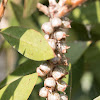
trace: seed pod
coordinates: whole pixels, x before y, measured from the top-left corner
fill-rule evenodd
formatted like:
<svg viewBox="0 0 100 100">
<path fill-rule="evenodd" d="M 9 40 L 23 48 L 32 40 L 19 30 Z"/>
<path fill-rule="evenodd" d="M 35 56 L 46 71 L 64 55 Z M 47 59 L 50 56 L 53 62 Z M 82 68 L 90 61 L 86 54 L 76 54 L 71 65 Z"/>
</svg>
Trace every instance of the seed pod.
<svg viewBox="0 0 100 100">
<path fill-rule="evenodd" d="M 48 34 L 52 34 L 53 32 L 54 31 L 52 26 L 50 22 L 47 22 L 42 25 L 42 29 L 44 32 L 44 33 Z"/>
<path fill-rule="evenodd" d="M 57 90 L 63 92 L 66 90 L 67 86 L 67 85 L 64 81 L 60 80 L 58 81 L 57 82 Z"/>
<path fill-rule="evenodd" d="M 48 73 L 52 70 L 53 66 L 54 65 L 50 65 L 45 63 L 46 64 L 41 64 L 39 67 L 43 72 L 47 74 Z"/>
<path fill-rule="evenodd" d="M 62 31 L 58 31 L 54 33 L 54 38 L 58 40 L 58 41 L 64 38 L 66 38 L 66 33 Z"/>
<path fill-rule="evenodd" d="M 66 46 L 63 42 L 63 44 L 59 43 L 57 44 L 59 51 L 59 52 L 64 53 L 65 53 L 68 51 L 66 50 L 70 48 L 70 46 Z"/>
<path fill-rule="evenodd" d="M 39 76 L 43 77 L 46 76 L 46 73 L 41 70 L 40 67 L 37 67 L 36 71 L 38 75 Z"/>
<path fill-rule="evenodd" d="M 68 96 L 64 94 L 60 94 L 60 100 L 68 100 Z"/>
<path fill-rule="evenodd" d="M 52 62 L 54 64 L 56 64 L 60 62 L 61 56 L 60 54 L 56 54 L 58 55 L 49 61 Z"/>
<path fill-rule="evenodd" d="M 57 67 L 53 70 L 52 75 L 55 80 L 57 80 L 65 76 L 67 73 L 65 69 L 66 68 L 61 67 Z"/>
<path fill-rule="evenodd" d="M 50 93 L 49 91 L 47 100 L 60 100 L 60 96 L 59 93 L 55 92 Z"/>
<path fill-rule="evenodd" d="M 49 35 L 47 34 L 45 34 L 44 37 L 47 41 L 49 39 Z"/>
<path fill-rule="evenodd" d="M 54 79 L 55 78 L 49 77 L 47 78 L 46 78 L 44 82 L 44 86 L 51 87 L 51 88 L 55 88 L 56 84 L 56 83 Z"/>
<path fill-rule="evenodd" d="M 62 22 L 60 18 L 55 18 L 57 17 L 51 19 L 51 21 L 52 27 L 56 28 L 54 27 L 60 27 L 62 24 Z"/>
<path fill-rule="evenodd" d="M 64 29 L 65 28 L 71 28 L 70 22 L 68 21 L 62 21 Z"/>
<path fill-rule="evenodd" d="M 39 96 L 46 98 L 48 95 L 49 90 L 45 87 L 41 88 L 39 92 Z"/>
<path fill-rule="evenodd" d="M 55 50 L 56 48 L 56 41 L 53 39 L 49 39 L 48 42 L 52 49 Z"/>
</svg>

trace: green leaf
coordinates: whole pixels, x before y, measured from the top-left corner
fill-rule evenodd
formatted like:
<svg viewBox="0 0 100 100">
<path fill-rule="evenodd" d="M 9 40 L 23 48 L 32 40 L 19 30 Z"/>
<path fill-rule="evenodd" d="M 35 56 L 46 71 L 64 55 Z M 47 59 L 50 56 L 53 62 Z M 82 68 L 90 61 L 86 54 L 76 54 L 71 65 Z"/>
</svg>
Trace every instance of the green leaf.
<svg viewBox="0 0 100 100">
<path fill-rule="evenodd" d="M 100 40 L 96 42 L 91 45 L 85 53 L 84 58 L 85 56 L 85 67 L 91 70 L 96 80 L 99 84 L 100 87 Z M 100 92 L 100 91 L 99 90 L 99 92 Z"/>
<path fill-rule="evenodd" d="M 33 89 L 36 83 L 38 76 L 36 72 L 35 74 L 33 74 L 27 75 L 21 78 L 6 86 L 0 90 L 0 100 L 27 100 Z"/>
<path fill-rule="evenodd" d="M 98 98 L 92 99 L 95 100 L 100 100 L 100 96 L 96 97 Z"/>
<path fill-rule="evenodd" d="M 70 37 L 67 38 L 67 41 L 73 41 L 78 40 L 85 41 L 90 40 L 88 34 L 88 30 L 87 32 L 86 26 L 80 23 L 74 22 L 74 20 L 71 24 L 71 28 L 72 27 L 68 32 L 70 36 Z"/>
<path fill-rule="evenodd" d="M 54 53 L 53 51 L 43 36 L 38 32 L 32 29 L 23 28 L 19 27 L 10 27 L 6 29 L 1 32 L 5 39 L 20 53 L 26 57 L 33 60 L 41 61 L 51 59 L 54 57 Z"/>
<path fill-rule="evenodd" d="M 92 39 L 95 40 L 100 40 L 100 24 L 94 24 L 96 25 L 92 25 L 90 33 L 92 35 Z"/>
<path fill-rule="evenodd" d="M 35 30 L 39 30 L 38 26 L 34 23 L 31 17 L 25 18 L 23 18 L 23 7 L 15 4 L 16 3 L 11 2 L 11 6 L 15 16 L 20 25 L 24 27 L 30 28 L 34 28 Z"/>
<path fill-rule="evenodd" d="M 24 3 L 24 7 L 23 16 L 26 17 L 30 16 L 36 9 L 37 4 L 38 2 L 38 0 L 25 0 Z"/>
<path fill-rule="evenodd" d="M 73 63 L 77 62 L 78 59 L 82 56 L 86 49 L 90 46 L 91 42 L 92 41 L 85 42 L 87 41 L 83 42 L 85 41 L 76 41 L 67 43 L 71 48 L 69 49 L 67 55 L 66 53 L 66 58 L 67 56 L 70 60 L 68 61 L 72 63 L 70 64 L 75 64 Z"/>
<path fill-rule="evenodd" d="M 27 60 L 27 61 L 17 67 L 16 70 L 6 77 L 0 84 L 0 89 L 4 87 L 4 86 L 9 84 L 13 82 L 26 75 L 31 74 L 35 72 L 36 72 L 36 68 L 43 62 L 38 62 L 30 60 Z M 41 82 L 42 80 L 39 78 L 38 77 L 37 84 Z"/>
<path fill-rule="evenodd" d="M 89 24 L 100 23 L 100 1 L 98 0 L 94 1 L 88 3 L 84 6 L 79 7 L 72 11 L 72 14 L 70 15 L 70 19 L 72 19 L 72 20 L 86 24 Z"/>
</svg>

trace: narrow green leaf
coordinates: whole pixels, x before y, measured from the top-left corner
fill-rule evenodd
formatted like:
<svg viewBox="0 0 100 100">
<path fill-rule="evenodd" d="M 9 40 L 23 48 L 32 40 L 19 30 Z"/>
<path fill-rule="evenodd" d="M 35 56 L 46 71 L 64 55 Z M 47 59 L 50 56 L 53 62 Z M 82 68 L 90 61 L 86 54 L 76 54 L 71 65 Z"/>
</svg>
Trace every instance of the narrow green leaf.
<svg viewBox="0 0 100 100">
<path fill-rule="evenodd" d="M 23 16 L 26 17 L 30 16 L 35 10 L 38 2 L 38 0 L 25 0 L 24 3 L 24 7 Z"/>
<path fill-rule="evenodd" d="M 6 29 L 1 32 L 5 39 L 20 53 L 26 57 L 33 60 L 41 61 L 50 59 L 54 57 L 54 53 L 53 51 L 47 42 L 42 35 L 38 32 L 32 29 L 23 28 L 19 27 L 10 27 Z"/>
<path fill-rule="evenodd" d="M 21 78 L 6 86 L 0 90 L 0 100 L 27 100 L 31 93 L 36 83 L 38 76 L 36 72 L 35 74 L 33 74 L 27 75 Z"/>
<path fill-rule="evenodd" d="M 74 10 L 73 11 L 71 15 L 70 14 L 70 19 L 72 19 L 72 20 L 86 24 L 89 24 L 100 23 L 100 1 L 98 0 L 94 0 L 96 1 L 91 1 L 93 2 L 88 3 L 84 6 L 79 7 Z"/>
<path fill-rule="evenodd" d="M 27 18 L 23 18 L 23 7 L 15 4 L 16 3 L 11 2 L 11 6 L 15 16 L 20 25 L 24 27 L 30 28 L 34 28 L 35 30 L 39 30 L 36 24 L 33 22 L 31 17 Z"/>
<path fill-rule="evenodd" d="M 66 53 L 66 58 L 67 56 L 70 60 L 68 61 L 72 63 L 70 64 L 74 64 L 82 55 L 89 46 L 90 46 L 91 42 L 91 41 L 86 42 L 85 40 L 85 42 L 81 41 L 77 41 L 75 42 L 69 42 L 68 45 L 72 48 L 69 49 L 67 55 Z"/>
<path fill-rule="evenodd" d="M 96 97 L 98 98 L 92 99 L 95 100 L 100 100 L 100 96 Z"/>
<path fill-rule="evenodd" d="M 16 70 L 6 77 L 0 84 L 0 89 L 4 87 L 4 86 L 9 84 L 13 82 L 26 75 L 31 74 L 35 72 L 36 72 L 36 68 L 43 62 L 38 62 L 30 60 L 27 60 L 27 61 L 17 67 Z M 37 84 L 43 81 L 39 78 L 38 77 Z"/>
</svg>

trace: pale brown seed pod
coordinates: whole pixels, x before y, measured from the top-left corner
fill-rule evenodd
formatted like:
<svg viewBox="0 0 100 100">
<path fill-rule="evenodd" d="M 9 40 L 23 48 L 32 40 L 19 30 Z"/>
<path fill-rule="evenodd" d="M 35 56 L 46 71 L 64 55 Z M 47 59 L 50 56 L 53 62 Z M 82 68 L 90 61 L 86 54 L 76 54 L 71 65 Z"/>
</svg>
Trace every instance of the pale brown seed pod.
<svg viewBox="0 0 100 100">
<path fill-rule="evenodd" d="M 59 93 L 55 92 L 50 93 L 49 91 L 48 95 L 47 100 L 60 100 L 60 96 Z"/>
<path fill-rule="evenodd" d="M 65 40 L 66 36 L 66 33 L 62 31 L 58 31 L 54 33 L 54 38 L 59 41 L 60 40 L 64 38 Z"/>
<path fill-rule="evenodd" d="M 64 92 L 66 90 L 67 86 L 67 84 L 63 81 L 62 80 L 58 80 L 57 83 L 57 90 L 61 92 Z"/>
<path fill-rule="evenodd" d="M 48 34 L 52 34 L 54 30 L 50 22 L 47 22 L 43 24 L 41 29 L 45 32 L 44 33 Z"/>
<path fill-rule="evenodd" d="M 50 39 L 49 38 L 48 43 L 54 51 L 56 48 L 56 40 L 52 39 Z"/>
<path fill-rule="evenodd" d="M 66 46 L 66 44 L 64 43 L 58 43 L 57 45 L 60 53 L 67 53 L 67 49 L 71 48 L 69 47 L 71 46 Z"/>
<path fill-rule="evenodd" d="M 53 78 L 56 80 L 57 80 L 63 77 L 67 74 L 66 69 L 62 67 L 58 67 L 54 68 L 54 69 L 52 73 Z"/>
<path fill-rule="evenodd" d="M 47 78 L 46 78 L 44 82 L 44 86 L 49 87 L 53 88 L 51 89 L 55 88 L 56 84 L 56 81 L 53 79 L 55 78 L 49 77 Z"/>
<path fill-rule="evenodd" d="M 61 59 L 61 55 L 60 54 L 56 54 L 58 55 L 49 61 L 52 62 L 54 64 L 55 64 L 59 63 Z"/>
<path fill-rule="evenodd" d="M 41 64 L 39 67 L 43 72 L 47 74 L 48 73 L 52 70 L 53 67 L 54 66 L 46 63 L 45 64 Z"/>
<path fill-rule="evenodd" d="M 37 67 L 36 71 L 38 75 L 39 76 L 43 77 L 46 76 L 46 73 L 41 70 L 40 67 Z"/>
<path fill-rule="evenodd" d="M 49 90 L 45 87 L 42 87 L 39 92 L 39 96 L 46 98 L 48 95 Z"/>
<path fill-rule="evenodd" d="M 60 94 L 60 100 L 68 100 L 68 96 L 64 94 Z"/>
<path fill-rule="evenodd" d="M 54 27 L 60 27 L 62 24 L 62 20 L 60 18 L 54 17 L 56 18 L 53 18 L 50 20 L 52 25 L 52 27 L 56 28 Z"/>
<path fill-rule="evenodd" d="M 71 28 L 71 24 L 70 21 L 62 21 L 63 24 L 62 25 L 63 28 Z"/>
</svg>

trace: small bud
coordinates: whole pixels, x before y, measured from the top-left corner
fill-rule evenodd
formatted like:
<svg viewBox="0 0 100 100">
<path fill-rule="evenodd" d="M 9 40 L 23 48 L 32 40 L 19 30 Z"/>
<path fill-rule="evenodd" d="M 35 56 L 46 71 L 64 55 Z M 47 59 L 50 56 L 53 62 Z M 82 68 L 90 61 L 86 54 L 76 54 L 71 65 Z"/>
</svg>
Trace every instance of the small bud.
<svg viewBox="0 0 100 100">
<path fill-rule="evenodd" d="M 45 63 L 46 64 L 41 64 L 39 67 L 43 72 L 47 74 L 48 73 L 52 70 L 53 66 L 54 65 L 50 65 Z"/>
<path fill-rule="evenodd" d="M 70 22 L 68 21 L 62 21 L 64 29 L 65 28 L 71 28 Z"/>
<path fill-rule="evenodd" d="M 56 48 L 56 41 L 53 39 L 49 39 L 48 42 L 52 49 L 55 50 Z"/>
<path fill-rule="evenodd" d="M 61 56 L 60 54 L 57 54 L 57 56 L 50 60 L 53 64 L 56 64 L 60 62 Z"/>
<path fill-rule="evenodd" d="M 52 34 L 53 32 L 54 31 L 52 26 L 50 22 L 47 22 L 42 25 L 42 29 L 44 32 L 44 33 L 48 34 Z"/>
<path fill-rule="evenodd" d="M 44 37 L 47 41 L 49 39 L 49 35 L 47 34 L 45 34 Z"/>
<path fill-rule="evenodd" d="M 41 70 L 40 67 L 37 67 L 36 71 L 38 75 L 39 76 L 44 77 L 42 76 L 46 76 L 46 73 Z"/>
<path fill-rule="evenodd" d="M 46 98 L 48 95 L 49 90 L 45 87 L 41 88 L 39 92 L 39 96 Z"/>
<path fill-rule="evenodd" d="M 52 75 L 55 80 L 57 80 L 65 76 L 67 73 L 65 69 L 66 68 L 61 67 L 57 67 L 53 70 Z"/>
<path fill-rule="evenodd" d="M 68 100 L 68 96 L 64 94 L 60 94 L 60 100 Z"/>
<path fill-rule="evenodd" d="M 64 38 L 66 38 L 66 33 L 62 31 L 58 31 L 54 33 L 54 38 L 58 40 L 58 41 Z"/>
<path fill-rule="evenodd" d="M 56 17 L 52 19 L 51 20 L 52 27 L 60 27 L 62 24 L 62 22 L 60 18 L 56 18 Z"/>
<path fill-rule="evenodd" d="M 56 83 L 54 79 L 55 78 L 49 77 L 47 78 L 46 78 L 44 82 L 44 86 L 51 87 L 51 88 L 55 88 L 56 84 Z"/>
<path fill-rule="evenodd" d="M 47 100 L 60 100 L 60 96 L 59 93 L 55 92 L 50 93 L 49 91 Z"/>
<path fill-rule="evenodd" d="M 57 82 L 57 90 L 63 92 L 66 90 L 67 86 L 67 85 L 64 81 L 60 80 Z"/>
</svg>

